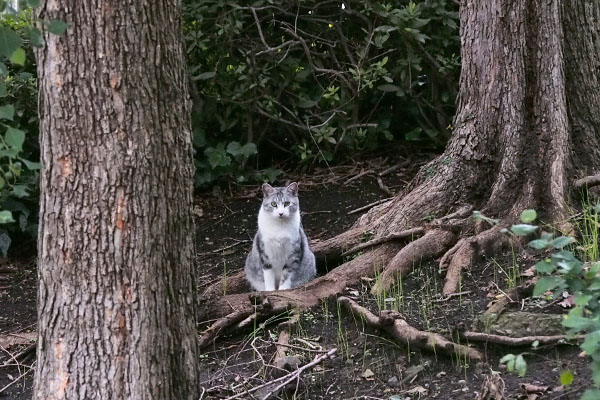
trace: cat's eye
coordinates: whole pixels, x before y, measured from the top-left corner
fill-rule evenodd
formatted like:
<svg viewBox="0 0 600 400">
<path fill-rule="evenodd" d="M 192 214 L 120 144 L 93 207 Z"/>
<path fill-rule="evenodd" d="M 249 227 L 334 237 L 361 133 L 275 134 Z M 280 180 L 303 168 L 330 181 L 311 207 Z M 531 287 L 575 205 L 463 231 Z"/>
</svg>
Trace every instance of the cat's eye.
<svg viewBox="0 0 600 400">
<path fill-rule="evenodd" d="M 290 204 L 290 202 L 286 202 L 288 201 L 284 202 L 284 207 L 288 207 Z"/>
<path fill-rule="evenodd" d="M 277 203 L 275 202 L 271 202 L 271 206 L 273 207 L 277 207 Z"/>
</svg>

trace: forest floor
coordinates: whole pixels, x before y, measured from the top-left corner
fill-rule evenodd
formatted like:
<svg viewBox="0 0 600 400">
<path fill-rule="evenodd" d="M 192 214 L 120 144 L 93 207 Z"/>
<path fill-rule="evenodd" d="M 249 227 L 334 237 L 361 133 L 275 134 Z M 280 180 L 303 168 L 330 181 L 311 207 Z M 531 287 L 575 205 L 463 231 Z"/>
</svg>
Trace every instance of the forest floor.
<svg viewBox="0 0 600 400">
<path fill-rule="evenodd" d="M 578 399 L 591 382 L 587 361 L 576 344 L 560 344 L 516 347 L 487 343 L 470 343 L 484 354 L 484 362 L 477 363 L 407 347 L 396 342 L 384 332 L 369 327 L 331 299 L 319 307 L 299 314 L 298 322 L 289 328 L 290 333 L 285 360 L 301 367 L 334 348 L 338 351 L 304 371 L 281 391 L 277 391 L 268 398 L 293 399 L 381 399 L 392 400 L 437 399 L 478 399 L 493 375 L 498 391 L 481 398 L 496 399 Z M 444 274 L 435 262 L 417 266 L 389 292 L 379 297 L 370 294 L 373 279 L 364 279 L 360 285 L 348 288 L 339 295 L 349 297 L 375 314 L 385 309 L 399 311 L 411 326 L 450 337 L 456 330 L 469 329 L 490 304 L 530 278 L 536 259 L 527 253 L 512 251 L 482 259 L 462 274 L 459 295 L 448 298 L 440 297 Z M 376 174 L 392 166 L 386 159 L 375 159 L 346 166 L 320 170 L 308 176 L 285 176 L 300 183 L 300 203 L 304 228 L 311 241 L 326 239 L 349 228 L 364 211 L 348 214 L 352 210 L 390 196 L 388 191 L 399 192 L 428 157 L 413 155 L 403 167 L 382 177 L 382 185 L 377 183 Z M 229 331 L 201 353 L 202 399 L 264 398 L 281 382 L 268 383 L 287 373 L 274 367 L 280 324 L 288 315 L 280 316 Z M 197 219 L 198 289 L 200 293 L 210 285 L 221 282 L 226 293 L 227 277 L 241 269 L 256 229 L 256 219 L 261 195 L 258 185 L 219 190 L 198 196 L 195 211 Z M 35 333 L 37 276 L 34 258 L 0 260 L 0 398 L 29 399 L 31 395 L 33 353 L 29 350 Z M 509 309 L 547 315 L 567 312 L 560 306 L 537 297 L 510 304 Z M 523 378 L 508 370 L 498 361 L 508 353 L 523 355 L 527 363 L 527 372 Z M 560 386 L 559 377 L 567 369 L 575 375 L 574 383 L 566 387 Z M 319 266 L 320 275 L 335 266 Z M 243 390 L 265 385 L 251 394 Z M 503 385 L 503 397 L 499 397 Z"/>
</svg>

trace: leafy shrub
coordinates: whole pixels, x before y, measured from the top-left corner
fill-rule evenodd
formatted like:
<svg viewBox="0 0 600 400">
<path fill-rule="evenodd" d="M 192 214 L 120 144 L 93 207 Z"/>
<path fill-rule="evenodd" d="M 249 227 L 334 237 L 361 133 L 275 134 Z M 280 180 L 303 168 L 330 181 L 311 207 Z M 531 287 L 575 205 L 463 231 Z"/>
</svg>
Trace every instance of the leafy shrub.
<svg viewBox="0 0 600 400">
<path fill-rule="evenodd" d="M 534 290 L 534 296 L 548 296 L 552 298 L 560 298 L 565 291 L 573 295 L 575 305 L 564 318 L 562 325 L 566 328 L 569 335 L 585 334 L 585 338 L 580 348 L 591 358 L 592 377 L 596 388 L 587 390 L 581 400 L 600 399 L 600 328 L 600 260 L 585 256 L 598 255 L 598 213 L 600 213 L 600 205 L 586 207 L 584 211 L 581 231 L 594 238 L 596 241 L 588 244 L 596 248 L 580 247 L 582 256 L 588 258 L 588 262 L 582 262 L 573 249 L 568 249 L 576 240 L 569 236 L 555 236 L 549 233 L 542 233 L 538 239 L 530 241 L 528 245 L 536 250 L 552 252 L 537 263 L 535 267 L 540 277 Z M 534 210 L 525 210 L 520 218 L 524 223 L 511 227 L 511 232 L 517 236 L 525 236 L 538 230 L 538 226 L 529 224 L 537 218 Z M 516 356 L 509 354 L 501 360 L 517 370 L 521 376 L 525 374 L 526 364 L 522 356 Z M 569 371 L 565 371 L 561 376 L 561 383 L 566 386 L 573 381 L 573 374 Z M 588 241 L 584 236 L 583 241 Z"/>
<path fill-rule="evenodd" d="M 351 0 L 342 2 L 259 0 L 251 3 L 210 0 L 199 2 L 187 0 L 183 2 L 185 37 L 194 106 L 193 120 L 198 153 L 212 157 L 213 162 L 199 163 L 199 184 L 208 183 L 224 173 L 239 177 L 248 158 L 238 159 L 227 151 L 231 143 L 255 144 L 260 156 L 258 166 L 288 159 L 307 165 L 331 161 L 340 155 L 376 149 L 392 140 L 422 140 L 437 145 L 444 144 L 454 110 L 454 99 L 457 93 L 459 66 L 458 7 L 450 0 L 380 2 Z"/>
<path fill-rule="evenodd" d="M 15 14 L 3 14 L 0 20 L 0 199 L 0 251 L 5 256 L 11 243 L 11 239 L 22 235 L 35 236 L 37 232 L 37 201 L 39 160 L 37 105 L 37 88 L 32 45 L 41 45 L 41 33 L 33 26 L 31 12 L 26 10 Z"/>
</svg>

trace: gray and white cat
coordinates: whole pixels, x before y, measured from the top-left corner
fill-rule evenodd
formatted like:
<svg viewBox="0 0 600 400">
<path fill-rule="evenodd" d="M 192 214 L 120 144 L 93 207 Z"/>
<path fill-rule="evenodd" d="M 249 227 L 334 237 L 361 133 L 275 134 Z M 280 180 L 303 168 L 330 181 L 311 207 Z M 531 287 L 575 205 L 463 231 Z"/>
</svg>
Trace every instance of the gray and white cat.
<svg viewBox="0 0 600 400">
<path fill-rule="evenodd" d="M 309 247 L 307 238 L 303 230 L 301 222 L 298 195 L 298 184 L 294 182 L 285 187 L 273 187 L 266 183 L 262 187 L 264 197 L 258 216 L 258 230 L 254 238 L 252 249 L 247 257 L 245 267 L 246 278 L 255 290 L 260 291 L 282 290 L 298 287 L 313 279 L 316 273 L 315 258 Z"/>
</svg>

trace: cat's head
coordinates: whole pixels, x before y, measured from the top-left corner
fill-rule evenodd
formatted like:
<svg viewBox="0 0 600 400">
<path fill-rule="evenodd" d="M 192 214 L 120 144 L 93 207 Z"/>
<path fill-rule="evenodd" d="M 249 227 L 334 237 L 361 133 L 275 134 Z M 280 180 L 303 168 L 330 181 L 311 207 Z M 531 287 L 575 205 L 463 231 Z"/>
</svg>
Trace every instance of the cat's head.
<svg viewBox="0 0 600 400">
<path fill-rule="evenodd" d="M 274 218 L 281 219 L 286 219 L 295 216 L 299 211 L 298 187 L 298 183 L 294 182 L 285 187 L 273 187 L 266 183 L 262 185 L 263 196 L 262 209 Z"/>
</svg>

